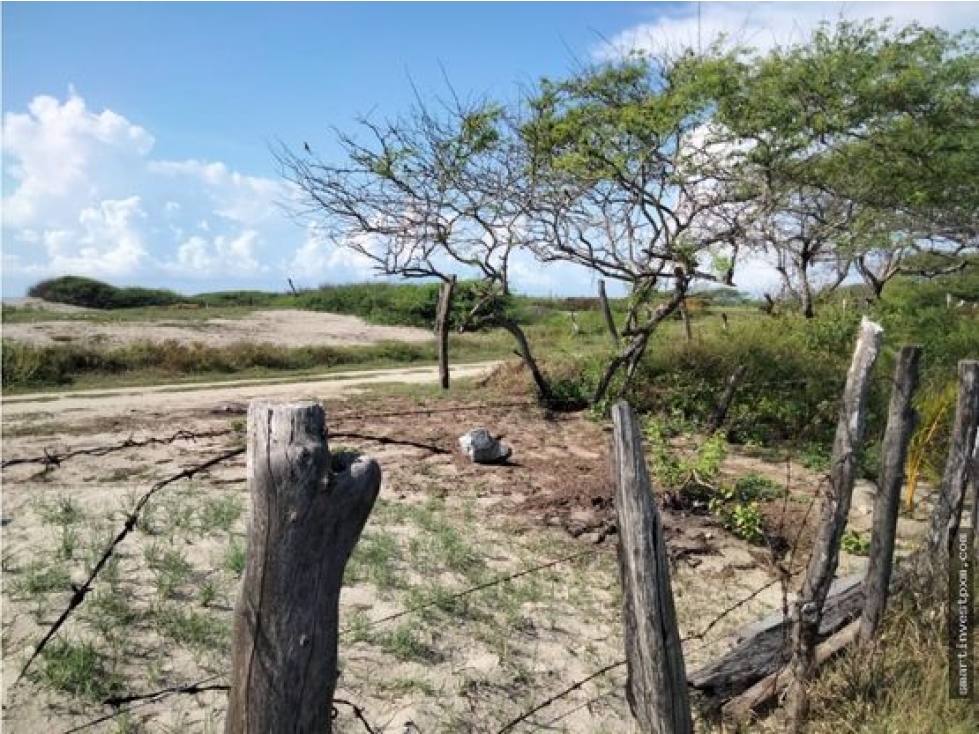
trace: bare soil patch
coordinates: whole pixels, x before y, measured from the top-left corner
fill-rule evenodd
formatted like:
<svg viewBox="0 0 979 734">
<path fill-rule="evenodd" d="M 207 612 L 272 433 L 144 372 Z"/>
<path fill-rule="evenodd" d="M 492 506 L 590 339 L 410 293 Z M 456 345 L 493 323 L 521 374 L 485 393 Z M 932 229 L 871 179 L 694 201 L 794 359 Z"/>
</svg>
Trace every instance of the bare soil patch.
<svg viewBox="0 0 979 734">
<path fill-rule="evenodd" d="M 336 695 L 360 705 L 377 731 L 451 731 L 494 732 L 523 711 L 623 657 L 607 428 L 583 414 L 551 414 L 504 396 L 460 389 L 448 398 L 385 394 L 339 395 L 296 386 L 308 397 L 321 397 L 327 408 L 332 445 L 374 454 L 385 472 L 380 498 L 348 569 L 341 605 L 341 674 Z M 74 458 L 54 467 L 26 464 L 5 468 L 3 520 L 3 719 L 8 731 L 62 731 L 117 713 L 90 731 L 145 730 L 220 731 L 226 697 L 222 691 L 168 697 L 121 712 L 99 702 L 108 696 L 142 694 L 194 682 L 224 683 L 228 672 L 231 611 L 238 591 L 248 500 L 243 456 L 160 493 L 118 553 L 118 560 L 58 635 L 70 651 L 93 645 L 101 689 L 76 691 L 58 658 L 44 657 L 24 682 L 12 685 L 33 644 L 61 611 L 89 565 L 121 525 L 126 508 L 154 482 L 242 443 L 244 402 L 228 405 L 224 394 L 201 391 L 180 412 L 119 410 L 113 415 L 96 406 L 37 419 L 27 412 L 5 417 L 4 459 L 169 435 L 180 429 L 224 434 Z M 769 551 L 732 537 L 709 518 L 665 511 L 674 562 L 674 589 L 688 669 L 730 648 L 732 631 L 782 606 L 782 592 Z M 623 732 L 633 727 L 624 695 L 625 668 L 620 666 L 561 699 L 516 731 Z M 500 466 L 473 465 L 457 451 L 457 436 L 476 426 L 484 426 L 515 448 L 511 462 Z M 787 506 L 805 508 L 820 479 L 799 469 Z M 731 457 L 729 470 L 785 473 L 782 465 Z M 559 563 L 470 594 L 457 593 L 552 561 Z M 339 707 L 338 732 L 364 731 L 348 708 Z M 774 504 L 765 515 L 774 524 L 780 510 Z M 795 527 L 800 515 L 784 520 Z"/>
<path fill-rule="evenodd" d="M 199 320 L 124 322 L 105 324 L 81 320 L 4 324 L 3 337 L 39 345 L 74 342 L 81 344 L 98 343 L 113 346 L 142 341 L 154 342 L 205 343 L 210 346 L 220 347 L 242 342 L 265 343 L 286 347 L 317 346 L 346 346 L 372 344 L 384 341 L 424 342 L 433 339 L 432 333 L 421 328 L 372 325 L 355 316 L 287 309 L 253 312 L 241 318 L 203 318 Z M 57 311 L 84 310 L 69 306 Z"/>
</svg>

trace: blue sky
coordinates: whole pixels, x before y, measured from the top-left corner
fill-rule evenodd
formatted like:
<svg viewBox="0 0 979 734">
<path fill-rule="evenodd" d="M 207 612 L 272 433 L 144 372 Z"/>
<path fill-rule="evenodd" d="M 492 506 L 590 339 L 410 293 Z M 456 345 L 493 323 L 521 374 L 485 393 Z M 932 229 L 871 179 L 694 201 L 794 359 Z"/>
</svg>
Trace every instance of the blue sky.
<svg viewBox="0 0 979 734">
<path fill-rule="evenodd" d="M 412 103 L 411 80 L 424 96 L 444 91 L 443 70 L 459 93 L 507 98 L 544 75 L 561 76 L 578 66 L 633 48 L 697 43 L 697 3 L 2 3 L 3 160 L 2 295 L 15 297 L 40 278 L 69 273 L 90 275 L 118 284 L 169 287 L 188 292 L 233 288 L 284 289 L 287 276 L 303 286 L 368 279 L 371 273 L 362 261 L 319 240 L 282 212 L 283 189 L 267 146 L 278 139 L 297 148 L 307 141 L 327 161 L 333 156 L 331 127 L 352 131 L 357 115 L 396 116 Z M 979 3 L 704 3 L 700 7 L 700 34 L 704 44 L 722 30 L 760 47 L 799 38 L 823 18 L 893 17 L 957 30 L 979 26 Z M 522 261 L 512 271 L 517 290 L 544 294 L 591 293 L 595 283 L 581 270 Z M 772 281 L 771 269 L 756 261 L 738 273 L 740 286 L 756 291 Z"/>
</svg>

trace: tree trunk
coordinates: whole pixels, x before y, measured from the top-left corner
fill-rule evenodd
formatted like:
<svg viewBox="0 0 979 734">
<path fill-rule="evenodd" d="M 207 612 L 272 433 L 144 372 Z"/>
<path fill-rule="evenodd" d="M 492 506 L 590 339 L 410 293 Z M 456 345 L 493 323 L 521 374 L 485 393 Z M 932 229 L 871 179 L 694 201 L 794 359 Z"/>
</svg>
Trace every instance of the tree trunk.
<svg viewBox="0 0 979 734">
<path fill-rule="evenodd" d="M 804 280 L 800 294 L 802 299 L 803 314 L 806 319 L 811 319 L 815 317 L 814 305 L 814 301 L 811 289 L 804 275 Z"/>
<path fill-rule="evenodd" d="M 807 710 L 806 687 L 813 676 L 815 665 L 814 654 L 823 607 L 838 564 L 840 544 L 849 512 L 854 482 L 860 457 L 866 421 L 866 405 L 870 374 L 878 356 L 882 339 L 882 328 L 864 318 L 848 373 L 831 459 L 830 485 L 823 501 L 821 525 L 813 547 L 805 580 L 798 599 L 794 604 L 793 659 L 791 664 L 793 677 L 787 696 L 787 708 L 792 730 L 799 731 Z"/>
<path fill-rule="evenodd" d="M 524 364 L 530 372 L 534 381 L 540 401 L 546 404 L 552 401 L 552 396 L 549 385 L 532 354 L 529 344 L 521 327 L 514 321 L 505 317 L 500 320 L 500 325 L 511 334 L 517 343 L 518 353 Z"/>
<path fill-rule="evenodd" d="M 973 454 L 976 450 L 977 428 L 979 421 L 979 361 L 962 360 L 958 364 L 959 386 L 958 398 L 949 454 L 941 486 L 941 492 L 933 511 L 928 539 L 929 555 L 936 568 L 946 567 L 959 526 Z"/>
<path fill-rule="evenodd" d="M 683 322 L 685 334 L 685 338 L 688 343 L 693 341 L 691 321 L 687 306 L 686 298 L 684 298 L 679 305 L 679 311 Z"/>
<path fill-rule="evenodd" d="M 619 402 L 612 409 L 614 454 L 615 506 L 620 539 L 618 553 L 622 593 L 625 646 L 628 669 L 627 698 L 641 731 L 681 734 L 693 731 L 682 648 L 677 626 L 663 527 L 655 505 L 642 447 L 642 435 L 634 414 L 627 403 Z"/>
<path fill-rule="evenodd" d="M 729 377 L 723 393 L 708 422 L 706 429 L 706 435 L 710 436 L 714 434 L 722 424 L 726 417 L 734 398 L 737 387 L 747 371 L 747 367 L 743 365 L 739 365 Z"/>
<path fill-rule="evenodd" d="M 247 566 L 235 610 L 231 683 L 226 723 L 226 734 L 253 732 L 331 732 L 333 696 L 337 678 L 339 595 L 345 566 L 375 502 L 381 483 L 380 467 L 371 459 L 344 460 L 334 467 L 325 438 L 325 414 L 322 406 L 308 402 L 281 404 L 253 401 L 248 412 L 247 473 L 251 489 L 252 511 L 249 524 Z"/>
<path fill-rule="evenodd" d="M 677 309 L 685 294 L 686 284 L 678 281 L 677 286 L 669 301 L 660 305 L 651 316 L 649 322 L 640 329 L 636 329 L 630 334 L 631 340 L 607 366 L 592 398 L 592 404 L 597 404 L 604 400 L 613 379 L 621 367 L 626 364 L 630 364 L 627 384 L 631 379 L 643 355 L 651 335 L 662 321 L 671 315 Z"/>
<path fill-rule="evenodd" d="M 609 302 L 606 294 L 605 283 L 604 279 L 598 279 L 598 292 L 602 311 L 606 327 L 613 343 L 616 347 L 619 343 L 619 335 L 617 331 Z"/>
<path fill-rule="evenodd" d="M 436 319 L 436 327 L 438 343 L 438 358 L 440 383 L 442 390 L 447 390 L 450 385 L 449 362 L 449 345 L 450 315 L 452 299 L 456 282 L 456 276 L 454 275 L 440 285 Z"/>
<path fill-rule="evenodd" d="M 918 368 L 922 348 L 915 346 L 905 346 L 901 350 L 896 367 L 884 439 L 880 481 L 873 514 L 873 525 L 865 586 L 867 595 L 859 626 L 859 637 L 865 641 L 874 637 L 885 610 L 892 569 L 898 513 L 909 443 L 915 428 L 916 415 L 911 402 L 918 383 Z"/>
</svg>

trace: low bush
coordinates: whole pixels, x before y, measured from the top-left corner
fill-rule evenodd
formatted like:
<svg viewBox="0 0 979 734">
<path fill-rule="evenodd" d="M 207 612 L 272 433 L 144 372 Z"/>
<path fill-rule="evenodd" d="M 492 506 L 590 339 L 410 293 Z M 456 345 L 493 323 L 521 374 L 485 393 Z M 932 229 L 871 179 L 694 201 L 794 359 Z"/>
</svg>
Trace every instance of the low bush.
<svg viewBox="0 0 979 734">
<path fill-rule="evenodd" d="M 77 276 L 64 276 L 39 282 L 29 288 L 27 295 L 48 301 L 98 309 L 110 309 L 155 306 L 169 306 L 187 300 L 170 290 L 133 287 L 121 288 L 93 279 Z"/>
<path fill-rule="evenodd" d="M 691 343 L 673 338 L 668 334 L 657 334 L 651 343 L 630 396 L 639 409 L 655 413 L 686 426 L 704 425 L 714 411 L 728 378 L 740 364 L 748 368 L 725 422 L 726 437 L 733 442 L 771 442 L 824 443 L 832 439 L 857 321 L 841 314 L 826 314 L 825 323 L 791 317 L 739 321 L 732 324 L 729 333 L 707 332 Z M 879 412 L 880 389 L 873 395 L 875 410 Z"/>
<path fill-rule="evenodd" d="M 139 342 L 118 347 L 104 348 L 65 344 L 38 346 L 4 340 L 2 352 L 2 384 L 4 389 L 45 387 L 68 384 L 83 376 L 139 372 L 165 377 L 214 374 L 229 374 L 247 371 L 324 369 L 346 365 L 386 362 L 400 364 L 435 360 L 433 345 L 391 342 L 359 347 L 306 347 L 286 348 L 268 344 L 239 343 L 223 347 L 211 347 L 201 343 L 187 344 L 171 341 L 159 343 Z"/>
</svg>

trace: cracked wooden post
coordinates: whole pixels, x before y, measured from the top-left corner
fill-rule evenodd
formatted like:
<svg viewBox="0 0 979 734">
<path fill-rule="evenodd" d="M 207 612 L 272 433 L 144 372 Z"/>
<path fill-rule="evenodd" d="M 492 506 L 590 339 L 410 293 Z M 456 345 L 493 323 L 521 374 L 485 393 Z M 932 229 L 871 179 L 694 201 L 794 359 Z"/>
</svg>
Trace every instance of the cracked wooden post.
<svg viewBox="0 0 979 734">
<path fill-rule="evenodd" d="M 346 454 L 331 458 L 325 435 L 324 407 L 311 402 L 278 404 L 253 400 L 248 410 L 247 469 L 252 499 L 246 568 L 235 611 L 231 683 L 225 733 L 230 734 L 277 732 L 331 732 L 332 704 L 337 675 L 339 596 L 345 566 L 371 511 L 380 488 L 381 472 L 375 461 Z"/>
<path fill-rule="evenodd" d="M 895 371 L 882 450 L 882 467 L 873 515 L 873 523 L 865 585 L 866 595 L 859 626 L 859 639 L 868 640 L 875 636 L 886 606 L 892 570 L 900 496 L 905 479 L 905 468 L 910 440 L 916 426 L 916 414 L 911 402 L 917 386 L 921 346 L 904 346 L 900 352 Z"/>
<path fill-rule="evenodd" d="M 973 454 L 977 450 L 979 415 L 979 361 L 963 360 L 958 363 L 959 384 L 957 405 L 948 458 L 942 481 L 940 494 L 933 511 L 928 539 L 929 561 L 938 569 L 946 566 L 959 528 L 966 490 L 969 482 L 970 466 Z"/>
<path fill-rule="evenodd" d="M 628 670 L 627 699 L 642 732 L 678 734 L 693 732 L 683 655 L 676 620 L 663 527 L 655 505 L 642 446 L 642 436 L 634 414 L 627 402 L 619 402 L 612 408 L 614 452 L 615 504 L 620 539 L 618 553 L 622 587 L 625 642 Z"/>
<path fill-rule="evenodd" d="M 449 389 L 450 383 L 449 350 L 449 332 L 451 307 L 453 296 L 457 281 L 457 277 L 453 275 L 439 286 L 439 292 L 436 317 L 436 327 L 438 354 L 438 361 L 440 385 L 443 390 Z"/>
<path fill-rule="evenodd" d="M 791 663 L 792 680 L 787 693 L 786 705 L 791 731 L 798 731 L 805 717 L 807 706 L 806 687 L 814 674 L 816 665 L 815 652 L 824 604 L 838 566 L 840 546 L 848 517 L 866 424 L 866 408 L 870 374 L 879 354 L 882 340 L 882 327 L 864 317 L 848 373 L 832 452 L 829 487 L 823 499 L 820 528 L 814 541 L 806 576 L 798 599 L 793 606 L 793 655 Z"/>
</svg>

